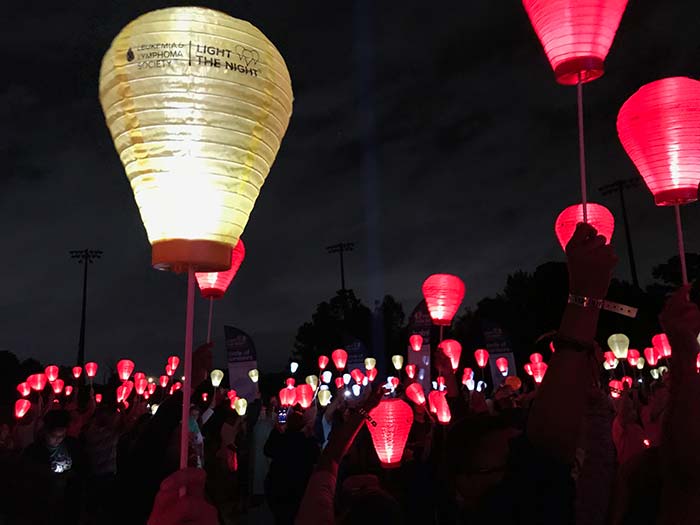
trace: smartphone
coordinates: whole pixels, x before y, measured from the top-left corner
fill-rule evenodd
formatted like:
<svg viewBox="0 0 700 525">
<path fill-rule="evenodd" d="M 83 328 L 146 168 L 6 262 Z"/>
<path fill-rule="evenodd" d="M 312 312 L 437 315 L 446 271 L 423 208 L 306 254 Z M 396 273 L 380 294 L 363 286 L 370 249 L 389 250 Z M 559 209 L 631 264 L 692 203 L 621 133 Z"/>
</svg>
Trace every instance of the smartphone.
<svg viewBox="0 0 700 525">
<path fill-rule="evenodd" d="M 287 420 L 287 414 L 286 410 L 280 410 L 278 413 L 278 423 L 281 424 L 286 424 Z"/>
</svg>

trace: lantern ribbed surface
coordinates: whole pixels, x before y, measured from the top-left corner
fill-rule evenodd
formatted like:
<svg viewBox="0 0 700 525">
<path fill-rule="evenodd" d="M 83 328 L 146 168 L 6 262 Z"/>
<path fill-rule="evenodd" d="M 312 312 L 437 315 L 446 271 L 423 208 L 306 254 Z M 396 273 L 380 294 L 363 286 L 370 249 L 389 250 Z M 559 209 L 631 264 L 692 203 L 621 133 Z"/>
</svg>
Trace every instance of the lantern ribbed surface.
<svg viewBox="0 0 700 525">
<path fill-rule="evenodd" d="M 557 82 L 566 85 L 578 84 L 579 78 L 584 83 L 600 77 L 604 72 L 604 64 L 627 4 L 627 0 L 523 0 L 524 7 L 553 69 Z"/>
<path fill-rule="evenodd" d="M 376 453 L 383 467 L 388 468 L 399 467 L 404 449 L 413 420 L 413 411 L 407 403 L 397 398 L 382 400 L 370 413 L 370 417 L 377 425 L 369 424 L 367 426 L 370 432 Z"/>
<path fill-rule="evenodd" d="M 465 291 L 465 286 L 463 281 L 459 277 L 449 274 L 433 274 L 426 279 L 422 286 L 422 292 L 427 305 L 429 312 L 434 324 L 441 326 L 449 326 L 451 323 L 464 297 Z"/>
<path fill-rule="evenodd" d="M 558 240 L 564 252 L 568 243 L 572 237 L 576 229 L 578 223 L 584 222 L 583 217 L 583 204 L 577 204 L 568 207 L 563 210 L 556 219 L 554 229 Z M 613 214 L 604 206 L 594 203 L 587 203 L 587 217 L 588 223 L 596 229 L 599 235 L 603 235 L 609 245 L 613 234 L 615 224 Z"/>
<path fill-rule="evenodd" d="M 219 299 L 223 297 L 241 265 L 245 257 L 245 245 L 240 238 L 231 254 L 231 265 L 229 269 L 221 272 L 196 272 L 195 275 L 202 298 L 210 298 Z"/>
<path fill-rule="evenodd" d="M 290 76 L 282 56 L 262 32 L 249 23 L 210 9 L 195 7 L 173 7 L 150 12 L 129 23 L 116 37 L 103 59 L 100 74 L 100 100 L 110 132 L 132 188 L 152 248 L 152 260 L 155 267 L 182 270 L 184 266 L 193 266 L 200 271 L 223 271 L 229 267 L 231 250 L 241 236 L 262 186 L 275 159 L 290 119 L 293 99 Z"/>
<path fill-rule="evenodd" d="M 618 135 L 625 150 L 654 196 L 656 206 L 664 206 L 689 203 L 697 200 L 700 181 L 700 81 L 684 77 L 672 77 L 649 83 L 642 87 L 625 102 L 618 113 L 617 124 Z"/>
</svg>

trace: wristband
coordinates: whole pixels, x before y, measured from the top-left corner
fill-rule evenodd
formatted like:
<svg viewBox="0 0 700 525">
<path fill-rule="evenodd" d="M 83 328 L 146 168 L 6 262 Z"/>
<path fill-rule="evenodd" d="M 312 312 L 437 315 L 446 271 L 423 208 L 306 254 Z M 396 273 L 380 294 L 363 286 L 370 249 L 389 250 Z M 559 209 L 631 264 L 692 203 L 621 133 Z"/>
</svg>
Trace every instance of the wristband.
<svg viewBox="0 0 700 525">
<path fill-rule="evenodd" d="M 570 293 L 568 297 L 568 304 L 573 304 L 585 308 L 592 308 L 600 310 L 605 310 L 632 318 L 636 317 L 638 309 L 610 301 L 572 294 Z"/>
</svg>

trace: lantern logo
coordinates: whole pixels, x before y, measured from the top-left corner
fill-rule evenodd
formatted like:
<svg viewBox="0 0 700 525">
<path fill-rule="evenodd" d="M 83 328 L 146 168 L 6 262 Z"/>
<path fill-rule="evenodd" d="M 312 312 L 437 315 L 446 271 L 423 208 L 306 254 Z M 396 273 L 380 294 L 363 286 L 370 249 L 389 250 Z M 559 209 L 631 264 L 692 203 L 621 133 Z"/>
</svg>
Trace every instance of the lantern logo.
<svg viewBox="0 0 700 525">
<path fill-rule="evenodd" d="M 130 48 L 129 48 L 126 55 L 126 59 L 128 62 L 132 62 L 134 60 L 135 56 L 135 55 L 132 49 Z"/>
<path fill-rule="evenodd" d="M 235 52 L 240 60 L 245 62 L 246 66 L 257 65 L 259 58 L 259 54 L 256 50 L 252 49 L 246 48 L 238 44 L 235 48 Z"/>
</svg>

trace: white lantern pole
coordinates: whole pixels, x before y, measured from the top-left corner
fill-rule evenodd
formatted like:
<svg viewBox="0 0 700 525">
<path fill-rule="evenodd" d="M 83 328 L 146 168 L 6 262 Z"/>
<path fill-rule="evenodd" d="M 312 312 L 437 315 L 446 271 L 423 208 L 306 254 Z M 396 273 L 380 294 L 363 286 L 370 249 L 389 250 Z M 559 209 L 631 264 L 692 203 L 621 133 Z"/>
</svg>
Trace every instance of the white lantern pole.
<svg viewBox="0 0 700 525">
<path fill-rule="evenodd" d="M 185 469 L 188 465 L 189 422 L 192 381 L 192 359 L 194 304 L 195 273 L 193 267 L 189 265 L 188 269 L 187 292 L 186 326 L 185 337 L 184 370 L 182 415 L 181 424 L 180 459 L 180 468 Z"/>
</svg>

